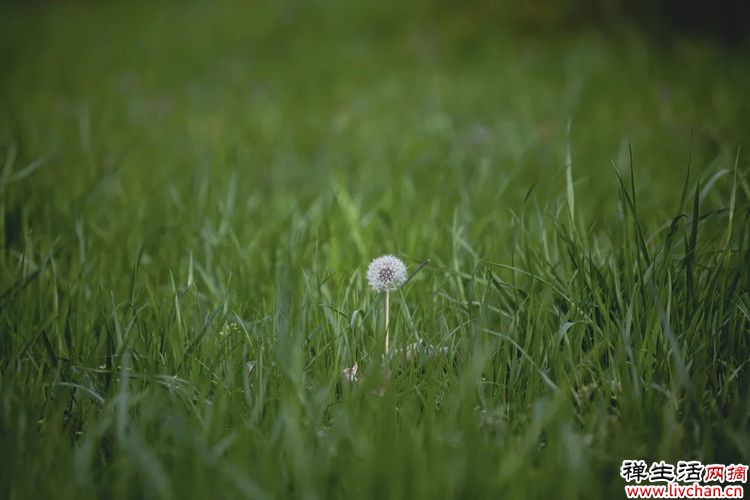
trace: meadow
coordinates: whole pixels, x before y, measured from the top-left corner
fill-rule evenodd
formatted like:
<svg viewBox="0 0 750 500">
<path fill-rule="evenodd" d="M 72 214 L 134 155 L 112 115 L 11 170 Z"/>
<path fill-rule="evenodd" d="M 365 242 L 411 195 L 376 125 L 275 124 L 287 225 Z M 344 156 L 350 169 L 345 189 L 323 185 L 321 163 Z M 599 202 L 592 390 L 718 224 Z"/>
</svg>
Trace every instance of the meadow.
<svg viewBox="0 0 750 500">
<path fill-rule="evenodd" d="M 618 472 L 623 459 L 747 463 L 750 458 L 750 168 L 750 67 L 747 52 L 698 37 L 653 38 L 628 23 L 537 32 L 514 25 L 514 14 L 423 2 L 394 5 L 336 1 L 318 4 L 285 1 L 274 3 L 21 3 L 0 5 L 0 496 L 4 498 L 622 498 L 625 483 Z M 391 358 L 383 358 L 384 296 L 369 288 L 365 274 L 371 259 L 391 253 L 405 261 L 413 277 L 390 297 Z M 360 368 L 356 383 L 341 376 L 354 362 Z M 421 342 L 422 350 L 407 359 L 406 346 Z"/>
</svg>

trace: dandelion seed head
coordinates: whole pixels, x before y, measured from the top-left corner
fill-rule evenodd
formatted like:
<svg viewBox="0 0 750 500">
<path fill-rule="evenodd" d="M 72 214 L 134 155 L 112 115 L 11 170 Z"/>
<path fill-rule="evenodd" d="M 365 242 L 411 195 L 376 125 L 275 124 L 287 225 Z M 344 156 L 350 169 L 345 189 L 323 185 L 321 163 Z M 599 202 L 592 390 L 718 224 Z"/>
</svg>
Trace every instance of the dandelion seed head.
<svg viewBox="0 0 750 500">
<path fill-rule="evenodd" d="M 405 264 L 395 256 L 390 255 L 386 255 L 374 259 L 370 264 L 367 273 L 367 278 L 370 285 L 376 292 L 392 291 L 404 284 L 407 278 L 407 272 Z"/>
</svg>

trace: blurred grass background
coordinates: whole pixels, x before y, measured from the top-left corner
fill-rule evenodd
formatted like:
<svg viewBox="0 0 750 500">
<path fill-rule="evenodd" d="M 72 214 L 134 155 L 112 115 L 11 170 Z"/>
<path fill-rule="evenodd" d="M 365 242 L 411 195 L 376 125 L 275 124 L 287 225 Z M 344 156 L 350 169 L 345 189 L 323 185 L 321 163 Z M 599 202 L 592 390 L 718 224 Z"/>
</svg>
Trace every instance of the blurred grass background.
<svg viewBox="0 0 750 500">
<path fill-rule="evenodd" d="M 3 3 L 0 19 L 0 332 L 0 490 L 6 498 L 96 496 L 135 497 L 284 497 L 596 497 L 622 494 L 618 468 L 623 458 L 746 462 L 750 450 L 747 363 L 750 314 L 746 221 L 749 193 L 745 152 L 750 83 L 743 3 L 681 19 L 667 2 L 386 3 L 285 1 L 269 3 Z M 381 300 L 367 289 L 362 276 L 371 257 L 395 252 L 413 267 L 427 257 L 433 260 L 395 300 L 394 333 L 400 347 L 420 338 L 451 349 L 451 355 L 421 366 L 398 367 L 384 397 L 373 396 L 374 372 L 354 388 L 343 383 L 339 371 L 357 361 L 365 372 L 377 366 L 382 342 Z"/>
</svg>

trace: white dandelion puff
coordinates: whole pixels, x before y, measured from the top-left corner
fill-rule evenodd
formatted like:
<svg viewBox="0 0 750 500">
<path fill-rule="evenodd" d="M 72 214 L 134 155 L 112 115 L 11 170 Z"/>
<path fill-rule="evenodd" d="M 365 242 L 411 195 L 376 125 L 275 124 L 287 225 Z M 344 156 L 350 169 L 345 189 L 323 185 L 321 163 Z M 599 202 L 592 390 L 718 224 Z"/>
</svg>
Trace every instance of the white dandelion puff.
<svg viewBox="0 0 750 500">
<path fill-rule="evenodd" d="M 404 284 L 407 279 L 407 270 L 404 262 L 392 255 L 386 255 L 374 259 L 370 264 L 367 273 L 367 278 L 370 285 L 376 292 L 389 292 L 395 290 Z"/>
<path fill-rule="evenodd" d="M 368 267 L 367 278 L 370 285 L 376 292 L 385 292 L 385 353 L 387 354 L 389 350 L 389 324 L 390 292 L 396 290 L 407 281 L 407 270 L 404 262 L 392 255 L 384 255 L 373 260 Z"/>
</svg>

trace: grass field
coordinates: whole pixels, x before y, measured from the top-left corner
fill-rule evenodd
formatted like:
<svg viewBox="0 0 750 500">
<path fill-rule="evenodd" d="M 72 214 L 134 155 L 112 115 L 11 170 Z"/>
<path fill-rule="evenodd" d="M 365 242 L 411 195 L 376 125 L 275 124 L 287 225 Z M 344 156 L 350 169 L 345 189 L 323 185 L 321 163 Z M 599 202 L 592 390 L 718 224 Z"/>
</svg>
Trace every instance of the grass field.
<svg viewBox="0 0 750 500">
<path fill-rule="evenodd" d="M 625 25 L 536 32 L 515 27 L 512 14 L 414 4 L 377 7 L 358 2 L 242 4 L 96 4 L 55 2 L 0 6 L 0 498 L 591 498 L 623 496 L 622 459 L 746 463 L 750 457 L 750 187 L 748 155 L 750 76 L 747 53 L 689 37 L 660 43 Z M 390 252 L 405 260 L 412 274 L 426 258 L 431 261 L 391 297 L 391 343 L 397 354 L 383 363 L 383 295 L 370 291 L 364 274 L 371 259 Z M 407 359 L 399 351 L 420 340 L 442 353 Z M 349 384 L 341 371 L 357 362 L 361 380 Z"/>
</svg>

